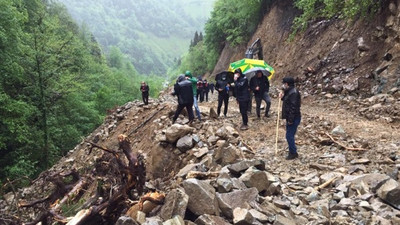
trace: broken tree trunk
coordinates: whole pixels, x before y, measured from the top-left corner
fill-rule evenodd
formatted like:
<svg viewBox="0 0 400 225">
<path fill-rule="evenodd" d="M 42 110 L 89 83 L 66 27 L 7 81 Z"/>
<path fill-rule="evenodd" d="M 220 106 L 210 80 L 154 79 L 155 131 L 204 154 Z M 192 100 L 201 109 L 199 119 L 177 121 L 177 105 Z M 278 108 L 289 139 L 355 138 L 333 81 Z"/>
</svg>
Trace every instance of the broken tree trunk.
<svg viewBox="0 0 400 225">
<path fill-rule="evenodd" d="M 348 147 L 341 143 L 335 140 L 332 136 L 325 132 L 325 133 L 333 142 L 342 147 L 346 149 L 346 150 L 355 151 L 367 151 L 367 149 L 361 148 L 356 148 Z"/>
</svg>

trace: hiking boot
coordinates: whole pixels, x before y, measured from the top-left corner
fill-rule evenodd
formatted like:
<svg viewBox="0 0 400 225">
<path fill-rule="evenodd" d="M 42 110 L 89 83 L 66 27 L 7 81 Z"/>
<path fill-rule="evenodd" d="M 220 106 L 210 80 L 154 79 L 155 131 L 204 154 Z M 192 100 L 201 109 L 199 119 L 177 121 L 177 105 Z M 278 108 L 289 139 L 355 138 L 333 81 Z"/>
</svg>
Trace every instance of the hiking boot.
<svg viewBox="0 0 400 225">
<path fill-rule="evenodd" d="M 240 128 L 240 130 L 245 130 L 249 129 L 248 125 L 246 125 L 242 124 Z"/>
<path fill-rule="evenodd" d="M 298 158 L 298 153 L 292 154 L 288 153 L 290 154 L 286 157 L 286 160 L 292 160 L 296 158 Z"/>
</svg>

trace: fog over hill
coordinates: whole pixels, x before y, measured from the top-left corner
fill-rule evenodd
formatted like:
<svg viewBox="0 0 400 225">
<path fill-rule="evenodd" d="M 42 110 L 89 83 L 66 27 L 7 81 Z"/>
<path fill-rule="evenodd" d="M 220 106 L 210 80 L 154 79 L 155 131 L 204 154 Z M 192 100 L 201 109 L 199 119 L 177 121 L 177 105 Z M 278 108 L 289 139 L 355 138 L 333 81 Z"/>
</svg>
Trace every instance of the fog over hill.
<svg viewBox="0 0 400 225">
<path fill-rule="evenodd" d="M 120 48 L 122 52 L 129 56 L 138 72 L 144 74 L 165 74 L 167 68 L 174 64 L 179 57 L 187 50 L 191 39 L 196 31 L 202 31 L 212 9 L 215 0 L 142 0 L 138 1 L 132 0 L 117 1 L 115 0 L 58 0 L 65 5 L 72 16 L 76 21 L 89 29 L 95 36 L 99 43 L 103 46 L 103 50 L 107 53 L 111 46 L 116 46 Z"/>
</svg>

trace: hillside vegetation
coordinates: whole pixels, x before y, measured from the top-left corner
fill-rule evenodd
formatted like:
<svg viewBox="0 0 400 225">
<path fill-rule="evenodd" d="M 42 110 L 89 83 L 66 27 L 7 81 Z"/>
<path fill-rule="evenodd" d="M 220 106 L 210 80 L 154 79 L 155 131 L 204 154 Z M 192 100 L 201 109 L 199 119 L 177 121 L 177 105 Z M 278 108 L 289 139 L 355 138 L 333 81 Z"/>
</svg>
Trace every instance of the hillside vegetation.
<svg viewBox="0 0 400 225">
<path fill-rule="evenodd" d="M 201 1 L 197 0 L 143 0 L 139 1 L 131 0 L 118 1 L 100 0 L 88 0 L 84 1 L 76 0 L 59 0 L 66 5 L 73 18 L 75 18 L 80 24 L 84 24 L 94 35 L 107 53 L 112 45 L 120 48 L 123 53 L 128 55 L 130 60 L 140 74 L 152 74 L 165 75 L 167 71 L 188 48 L 190 39 L 196 31 L 202 31 L 213 5 L 214 0 L 205 0 Z"/>
<path fill-rule="evenodd" d="M 139 90 L 140 80 L 147 80 L 152 88 L 151 94 L 157 97 L 162 82 L 160 78 L 139 76 L 132 65 L 118 49 L 111 49 L 109 59 L 105 58 L 99 45 L 91 33 L 79 28 L 61 4 L 39 0 L 0 0 L 1 13 L 0 18 L 0 125 L 0 140 L 0 183 L 6 179 L 16 180 L 15 186 L 25 183 L 40 172 L 55 163 L 62 156 L 79 142 L 81 137 L 89 133 L 102 122 L 107 110 L 132 100 L 141 96 Z"/>
</svg>

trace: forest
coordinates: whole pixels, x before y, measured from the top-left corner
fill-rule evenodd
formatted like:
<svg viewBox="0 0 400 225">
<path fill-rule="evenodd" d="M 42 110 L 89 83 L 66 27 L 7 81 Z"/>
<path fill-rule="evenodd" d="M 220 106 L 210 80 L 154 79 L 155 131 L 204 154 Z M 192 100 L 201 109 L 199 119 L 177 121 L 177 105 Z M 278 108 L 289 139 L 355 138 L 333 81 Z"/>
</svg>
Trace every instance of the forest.
<svg viewBox="0 0 400 225">
<path fill-rule="evenodd" d="M 114 107 L 136 99 L 140 96 L 139 87 L 141 79 L 147 81 L 152 88 L 150 92 L 153 97 L 157 96 L 164 80 L 160 77 L 139 75 L 134 66 L 118 48 L 111 48 L 109 54 L 103 54 L 100 46 L 93 35 L 85 29 L 81 29 L 72 19 L 64 6 L 57 2 L 37 0 L 0 0 L 0 72 L 1 76 L 0 95 L 0 128 L 1 132 L 0 141 L 0 182 L 4 183 L 6 179 L 15 180 L 17 187 L 28 183 L 29 179 L 48 168 L 75 146 L 80 140 L 94 130 L 101 123 L 108 110 Z"/>
</svg>

